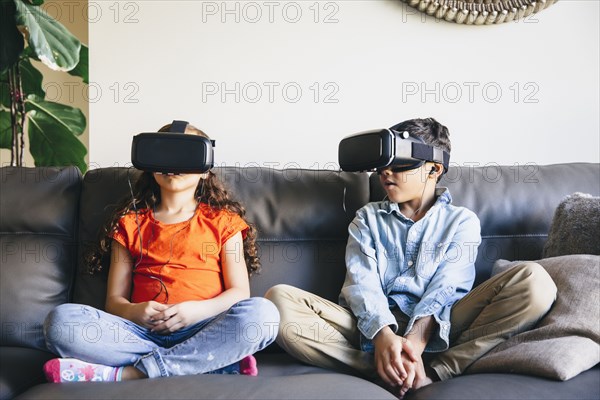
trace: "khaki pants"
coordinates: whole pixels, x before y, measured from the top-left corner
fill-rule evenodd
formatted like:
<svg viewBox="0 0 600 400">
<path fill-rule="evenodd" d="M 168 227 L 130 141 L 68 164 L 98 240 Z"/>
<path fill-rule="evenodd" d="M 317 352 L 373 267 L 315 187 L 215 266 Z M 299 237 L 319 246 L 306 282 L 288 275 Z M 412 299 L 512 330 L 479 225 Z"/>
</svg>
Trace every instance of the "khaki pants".
<svg viewBox="0 0 600 400">
<path fill-rule="evenodd" d="M 470 365 L 494 347 L 515 334 L 531 329 L 550 308 L 556 297 L 556 286 L 545 270 L 537 263 L 525 262 L 498 275 L 479 285 L 453 306 L 451 316 L 450 349 L 427 358 L 442 381 L 460 374 Z M 280 346 L 297 359 L 310 364 L 353 374 L 360 374 L 369 377 L 376 377 L 373 354 L 360 350 L 360 337 L 355 316 L 349 310 L 316 295 L 288 285 L 276 285 L 264 295 L 278 307 L 281 317 L 277 341 Z M 398 333 L 403 335 L 407 322 L 406 317 L 398 312 Z"/>
</svg>

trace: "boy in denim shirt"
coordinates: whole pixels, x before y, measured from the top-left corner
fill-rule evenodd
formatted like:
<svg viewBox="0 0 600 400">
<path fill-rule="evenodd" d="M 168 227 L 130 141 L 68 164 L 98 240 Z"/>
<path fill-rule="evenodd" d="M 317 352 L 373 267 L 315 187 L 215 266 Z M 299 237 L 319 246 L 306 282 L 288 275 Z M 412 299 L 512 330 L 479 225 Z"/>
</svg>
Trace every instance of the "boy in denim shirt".
<svg viewBox="0 0 600 400">
<path fill-rule="evenodd" d="M 475 278 L 475 262 L 480 238 L 480 222 L 473 212 L 463 207 L 452 206 L 448 188 L 436 188 L 436 183 L 444 172 L 442 163 L 422 162 L 415 165 L 392 165 L 378 170 L 380 181 L 387 195 L 387 200 L 368 204 L 359 210 L 349 227 L 349 237 L 346 252 L 347 273 L 339 299 L 339 305 L 308 292 L 286 285 L 276 285 L 265 296 L 276 304 L 281 314 L 280 330 L 277 342 L 293 356 L 307 363 L 348 373 L 359 374 L 381 381 L 401 398 L 408 390 L 419 388 L 439 379 L 444 380 L 460 374 L 471 364 L 498 344 L 515 334 L 531 328 L 550 308 L 556 296 L 556 287 L 544 269 L 536 263 L 524 263 L 490 279 L 471 291 Z M 390 129 L 421 139 L 425 143 L 451 153 L 448 129 L 432 118 L 405 121 Z M 423 361 L 424 351 L 430 353 L 428 366 Z M 296 329 L 286 329 L 292 323 Z"/>
</svg>

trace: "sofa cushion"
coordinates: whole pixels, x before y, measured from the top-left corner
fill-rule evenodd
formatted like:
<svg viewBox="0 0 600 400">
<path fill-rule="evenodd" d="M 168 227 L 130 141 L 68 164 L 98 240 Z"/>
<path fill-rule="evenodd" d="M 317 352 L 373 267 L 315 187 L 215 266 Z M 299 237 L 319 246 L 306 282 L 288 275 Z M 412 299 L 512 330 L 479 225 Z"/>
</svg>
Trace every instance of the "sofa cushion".
<svg viewBox="0 0 600 400">
<path fill-rule="evenodd" d="M 368 202 L 369 196 L 368 174 L 362 173 L 349 173 L 327 170 L 252 168 L 241 168 L 223 167 L 215 171 L 233 194 L 246 208 L 248 220 L 256 225 L 258 232 L 257 243 L 263 271 L 250 279 L 252 295 L 262 296 L 271 286 L 281 283 L 287 283 L 312 292 L 333 301 L 337 301 L 345 274 L 345 250 L 348 234 L 348 227 L 358 209 Z"/>
<path fill-rule="evenodd" d="M 566 382 L 554 381 L 539 377 L 504 373 L 493 373 L 461 376 L 442 382 L 436 382 L 414 392 L 409 392 L 405 400 L 517 400 L 533 399 L 554 400 L 591 400 L 600 398 L 600 367 L 595 367 Z"/>
<path fill-rule="evenodd" d="M 598 324 L 600 320 L 600 256 L 590 255 L 570 255 L 544 259 L 536 261 L 545 268 L 554 281 L 558 290 L 557 299 L 550 311 L 540 321 L 534 329 L 514 336 L 496 347 L 476 362 L 468 369 L 467 373 L 496 372 L 505 372 L 536 375 L 553 379 L 568 380 L 600 362 L 600 330 Z M 494 273 L 498 273 L 514 266 L 519 263 L 499 260 L 494 269 Z"/>
<path fill-rule="evenodd" d="M 549 233 L 548 238 L 543 250 L 543 257 L 545 258 L 571 254 L 591 254 L 600 255 L 600 197 L 596 197 L 586 194 L 577 192 L 567 197 L 560 203 L 555 212 Z"/>
<path fill-rule="evenodd" d="M 78 205 L 81 185 L 81 175 L 77 168 L 29 168 L 1 167 L 0 214 L 0 319 L 2 330 L 0 341 L 1 346 L 20 346 L 46 350 L 41 326 L 48 312 L 58 305 L 70 301 L 77 244 L 76 234 Z"/>
<path fill-rule="evenodd" d="M 242 202 L 246 209 L 248 219 L 257 225 L 260 235 L 260 240 L 285 240 L 290 241 L 346 239 L 348 226 L 358 209 L 368 202 L 369 194 L 368 178 L 367 174 L 341 172 L 330 170 L 289 169 L 281 170 L 267 168 L 245 168 L 223 167 L 214 169 L 223 183 L 231 190 L 233 197 Z"/>
<path fill-rule="evenodd" d="M 48 384 L 36 386 L 22 395 L 22 399 L 83 399 L 93 397 L 105 399 L 236 399 L 244 400 L 259 399 L 370 399 L 396 399 L 392 394 L 375 384 L 358 377 L 333 372 L 299 363 L 286 354 L 259 354 L 257 357 L 259 373 L 257 377 L 234 375 L 211 375 L 179 376 L 112 383 L 80 382 L 65 384 Z"/>
</svg>

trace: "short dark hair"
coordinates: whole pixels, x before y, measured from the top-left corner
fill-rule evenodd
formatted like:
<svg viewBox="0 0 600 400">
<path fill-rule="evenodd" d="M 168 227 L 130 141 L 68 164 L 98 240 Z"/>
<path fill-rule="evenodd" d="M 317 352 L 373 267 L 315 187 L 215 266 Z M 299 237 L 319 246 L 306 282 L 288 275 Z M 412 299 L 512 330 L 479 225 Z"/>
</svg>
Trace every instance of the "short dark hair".
<svg viewBox="0 0 600 400">
<path fill-rule="evenodd" d="M 401 122 L 390 129 L 401 132 L 408 131 L 411 136 L 415 136 L 420 138 L 427 144 L 438 147 L 450 154 L 451 150 L 451 144 L 447 127 L 441 124 L 433 118 L 427 118 L 423 119 L 413 119 Z"/>
</svg>

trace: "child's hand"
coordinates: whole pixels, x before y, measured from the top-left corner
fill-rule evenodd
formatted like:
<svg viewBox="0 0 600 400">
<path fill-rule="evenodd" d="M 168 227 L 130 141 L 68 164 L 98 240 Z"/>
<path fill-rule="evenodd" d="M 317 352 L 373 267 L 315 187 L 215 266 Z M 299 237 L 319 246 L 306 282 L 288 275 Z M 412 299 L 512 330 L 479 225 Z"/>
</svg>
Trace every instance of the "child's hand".
<svg viewBox="0 0 600 400">
<path fill-rule="evenodd" d="M 400 400 L 404 397 L 409 390 L 415 390 L 427 385 L 433 383 L 432 378 L 428 376 L 425 369 L 425 365 L 421 357 L 416 361 L 412 361 L 409 357 L 405 355 L 404 358 L 403 363 L 406 369 L 412 368 L 414 371 L 413 377 L 409 372 L 407 378 L 404 382 L 400 390 L 398 397 Z"/>
<path fill-rule="evenodd" d="M 201 315 L 201 309 L 197 301 L 188 301 L 168 306 L 168 308 L 155 315 L 153 317 L 157 322 L 152 328 L 152 332 L 165 335 L 172 333 L 205 319 L 203 315 Z"/>
<path fill-rule="evenodd" d="M 413 361 L 406 353 L 402 353 L 402 363 L 407 373 L 407 376 L 400 388 L 399 397 L 401 399 L 405 396 L 408 391 L 417 385 L 422 379 L 426 378 L 424 369 L 423 362 L 420 356 L 419 356 L 417 361 Z"/>
<path fill-rule="evenodd" d="M 415 356 L 412 347 L 406 338 L 396 335 L 389 327 L 385 327 L 376 335 L 373 341 L 375 345 L 375 361 L 376 369 L 379 375 L 388 385 L 394 386 L 401 386 L 409 376 L 410 372 L 412 375 L 412 379 L 414 379 L 414 369 L 407 371 L 403 361 L 408 360 L 415 361 Z"/>
<path fill-rule="evenodd" d="M 154 301 L 150 301 L 146 302 L 132 304 L 132 306 L 130 309 L 128 319 L 137 324 L 146 328 L 151 329 L 155 327 L 159 322 L 157 315 L 161 313 L 165 310 L 169 308 L 169 305 L 162 304 Z"/>
</svg>

